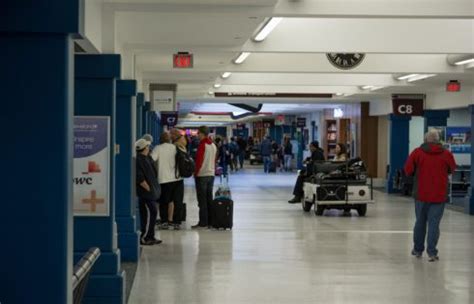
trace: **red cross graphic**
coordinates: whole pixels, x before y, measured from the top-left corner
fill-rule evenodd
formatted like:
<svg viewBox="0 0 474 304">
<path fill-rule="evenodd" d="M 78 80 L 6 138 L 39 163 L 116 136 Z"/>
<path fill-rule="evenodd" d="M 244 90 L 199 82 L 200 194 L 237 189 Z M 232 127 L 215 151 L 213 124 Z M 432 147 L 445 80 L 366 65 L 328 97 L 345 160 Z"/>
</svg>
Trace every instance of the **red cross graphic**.
<svg viewBox="0 0 474 304">
<path fill-rule="evenodd" d="M 104 203 L 104 199 L 96 198 L 96 190 L 92 190 L 91 192 L 91 196 L 90 198 L 82 199 L 82 203 L 85 204 L 90 204 L 90 211 L 92 212 L 96 212 L 96 205 L 98 204 L 102 204 Z"/>
</svg>

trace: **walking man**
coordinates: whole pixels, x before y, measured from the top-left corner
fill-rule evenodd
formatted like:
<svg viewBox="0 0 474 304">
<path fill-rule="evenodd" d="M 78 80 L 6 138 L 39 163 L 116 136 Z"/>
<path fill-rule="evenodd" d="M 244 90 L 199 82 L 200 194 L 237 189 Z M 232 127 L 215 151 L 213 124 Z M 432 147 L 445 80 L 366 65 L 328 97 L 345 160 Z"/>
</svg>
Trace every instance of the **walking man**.
<svg viewBox="0 0 474 304">
<path fill-rule="evenodd" d="M 272 160 L 271 158 L 272 150 L 272 145 L 270 136 L 267 136 L 262 142 L 260 146 L 260 152 L 263 160 L 264 166 L 264 173 L 269 173 Z"/>
<path fill-rule="evenodd" d="M 155 239 L 155 231 L 154 229 L 157 215 L 156 202 L 160 195 L 160 187 L 157 178 L 157 172 L 149 156 L 150 149 L 149 148 L 150 143 L 144 139 L 139 139 L 135 144 L 137 153 L 136 164 L 136 189 L 139 200 L 139 206 L 141 225 L 141 230 L 140 245 L 152 245 L 161 243 L 163 241 Z"/>
<path fill-rule="evenodd" d="M 425 143 L 411 153 L 404 167 L 405 172 L 407 176 L 415 175 L 414 190 L 416 221 L 414 228 L 414 247 L 411 254 L 417 257 L 421 257 L 425 247 L 425 240 L 427 227 L 428 225 L 427 246 L 427 253 L 429 257 L 429 261 L 432 262 L 439 260 L 438 254 L 437 245 L 440 234 L 439 226 L 444 212 L 445 204 L 448 200 L 448 175 L 453 173 L 456 167 L 455 161 L 451 152 L 443 148 L 439 141 L 439 133 L 433 130 L 425 134 Z"/>
<path fill-rule="evenodd" d="M 199 221 L 196 225 L 192 226 L 193 229 L 206 228 L 211 225 L 210 211 L 211 203 L 213 199 L 213 191 L 216 157 L 217 149 L 215 145 L 209 137 L 209 128 L 205 126 L 201 126 L 198 130 L 198 137 L 200 141 L 196 155 L 196 159 L 195 180 L 197 197 L 199 209 Z"/>
</svg>

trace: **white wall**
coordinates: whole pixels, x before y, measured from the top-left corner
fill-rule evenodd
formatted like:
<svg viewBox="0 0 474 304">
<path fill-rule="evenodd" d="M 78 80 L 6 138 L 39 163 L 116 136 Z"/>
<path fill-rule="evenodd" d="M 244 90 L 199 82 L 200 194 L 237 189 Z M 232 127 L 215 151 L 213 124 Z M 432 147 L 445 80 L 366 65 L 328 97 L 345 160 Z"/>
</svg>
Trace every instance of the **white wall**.
<svg viewBox="0 0 474 304">
<path fill-rule="evenodd" d="M 425 123 L 424 117 L 415 116 L 417 117 L 412 117 L 409 124 L 409 152 L 413 151 L 414 149 L 418 147 L 423 143 L 424 139 L 424 121 Z"/>
<path fill-rule="evenodd" d="M 436 89 L 435 91 L 427 93 L 426 100 L 426 109 L 450 109 L 462 107 L 466 107 L 471 104 L 474 104 L 474 86 L 462 86 L 461 91 L 459 92 L 446 92 L 446 91 L 444 86 Z"/>
<path fill-rule="evenodd" d="M 457 108 L 459 109 L 454 109 L 450 111 L 450 117 L 448 118 L 447 125 L 450 126 L 470 126 L 471 122 L 471 117 L 468 108 Z"/>
<path fill-rule="evenodd" d="M 103 0 L 89 0 L 85 2 L 85 18 L 84 22 L 85 30 L 85 35 L 87 38 L 95 47 L 99 52 L 102 52 L 102 4 Z"/>
</svg>

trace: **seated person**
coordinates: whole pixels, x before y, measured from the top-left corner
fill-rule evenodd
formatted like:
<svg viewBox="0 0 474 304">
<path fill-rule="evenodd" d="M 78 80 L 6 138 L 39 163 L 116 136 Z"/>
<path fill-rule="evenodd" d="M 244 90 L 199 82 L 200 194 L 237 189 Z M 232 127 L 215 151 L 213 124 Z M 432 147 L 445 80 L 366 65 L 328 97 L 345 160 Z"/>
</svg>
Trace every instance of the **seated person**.
<svg viewBox="0 0 474 304">
<path fill-rule="evenodd" d="M 323 150 L 319 146 L 319 141 L 313 141 L 309 146 L 311 153 L 311 157 L 309 157 L 303 162 L 306 166 L 307 170 L 301 170 L 296 182 L 293 193 L 294 195 L 293 199 L 292 199 L 287 202 L 291 203 L 300 203 L 304 193 L 303 189 L 304 179 L 312 174 L 313 163 L 317 161 L 324 161 L 325 159 Z"/>
<path fill-rule="evenodd" d="M 343 143 L 339 143 L 336 145 L 335 152 L 336 154 L 333 160 L 332 161 L 338 162 L 347 161 L 347 156 L 346 147 Z"/>
</svg>

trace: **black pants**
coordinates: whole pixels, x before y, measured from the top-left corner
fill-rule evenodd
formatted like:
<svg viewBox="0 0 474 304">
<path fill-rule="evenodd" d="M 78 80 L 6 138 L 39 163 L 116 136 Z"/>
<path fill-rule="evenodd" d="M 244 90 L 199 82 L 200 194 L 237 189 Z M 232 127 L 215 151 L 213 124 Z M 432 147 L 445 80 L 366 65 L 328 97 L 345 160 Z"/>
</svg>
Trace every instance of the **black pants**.
<svg viewBox="0 0 474 304">
<path fill-rule="evenodd" d="M 207 226 L 211 225 L 211 203 L 213 199 L 213 194 L 214 176 L 209 176 L 205 177 L 196 177 L 195 180 L 197 197 L 199 209 L 199 221 L 198 225 L 203 226 Z"/>
<path fill-rule="evenodd" d="M 300 198 L 304 196 L 304 181 L 306 177 L 306 172 L 305 170 L 301 170 L 300 173 L 297 178 L 294 188 L 293 193 L 296 197 L 300 197 Z"/>
<path fill-rule="evenodd" d="M 159 203 L 159 207 L 161 223 L 171 222 L 172 221 L 176 224 L 181 224 L 181 220 L 183 204 L 184 192 L 184 183 L 183 179 L 178 181 L 161 184 L 161 195 Z M 174 210 L 173 219 L 168 219 L 168 208 L 170 202 L 174 202 Z"/>
<path fill-rule="evenodd" d="M 144 242 L 150 240 L 155 240 L 155 233 L 154 226 L 155 228 L 157 214 L 156 203 L 155 201 L 148 200 L 140 198 L 139 201 L 139 207 L 141 226 L 141 241 Z"/>
</svg>

